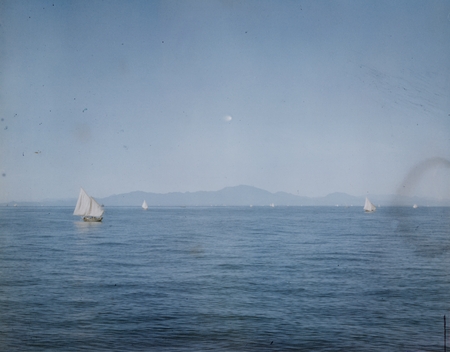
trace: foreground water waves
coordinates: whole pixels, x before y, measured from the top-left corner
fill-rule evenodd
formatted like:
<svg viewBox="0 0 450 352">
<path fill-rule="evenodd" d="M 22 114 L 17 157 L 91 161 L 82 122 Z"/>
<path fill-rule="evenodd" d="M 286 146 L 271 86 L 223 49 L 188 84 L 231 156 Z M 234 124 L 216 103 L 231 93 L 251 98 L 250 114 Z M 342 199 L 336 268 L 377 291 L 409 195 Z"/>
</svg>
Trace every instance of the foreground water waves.
<svg viewBox="0 0 450 352">
<path fill-rule="evenodd" d="M 442 351 L 444 343 L 443 315 L 450 315 L 450 208 L 405 208 L 383 207 L 371 214 L 365 214 L 360 207 L 254 207 L 162 208 L 106 208 L 104 223 L 85 223 L 72 215 L 73 209 L 53 207 L 2 207 L 0 211 L 0 351 L 348 351 Z"/>
</svg>

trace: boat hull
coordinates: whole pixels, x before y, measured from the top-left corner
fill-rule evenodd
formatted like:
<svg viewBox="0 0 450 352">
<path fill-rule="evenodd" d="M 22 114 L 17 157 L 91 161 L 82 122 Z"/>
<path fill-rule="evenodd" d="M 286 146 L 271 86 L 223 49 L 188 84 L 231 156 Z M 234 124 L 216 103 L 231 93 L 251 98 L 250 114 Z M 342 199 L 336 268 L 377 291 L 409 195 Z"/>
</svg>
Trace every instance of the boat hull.
<svg viewBox="0 0 450 352">
<path fill-rule="evenodd" d="M 89 216 L 85 216 L 84 218 L 83 216 L 83 221 L 88 222 L 101 222 L 103 218 L 101 217 L 95 217 Z"/>
</svg>

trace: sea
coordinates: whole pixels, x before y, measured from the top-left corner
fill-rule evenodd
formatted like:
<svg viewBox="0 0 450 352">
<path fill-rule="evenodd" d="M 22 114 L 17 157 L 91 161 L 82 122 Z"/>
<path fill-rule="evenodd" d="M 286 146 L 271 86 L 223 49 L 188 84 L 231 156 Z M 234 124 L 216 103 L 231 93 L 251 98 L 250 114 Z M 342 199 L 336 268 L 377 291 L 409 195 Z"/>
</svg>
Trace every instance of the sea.
<svg viewBox="0 0 450 352">
<path fill-rule="evenodd" d="M 445 351 L 445 344 L 450 344 L 443 318 L 450 320 L 450 207 L 379 207 L 375 213 L 364 213 L 362 207 L 151 207 L 146 211 L 138 207 L 106 207 L 103 223 L 85 223 L 68 207 L 0 207 L 0 351 L 405 351 Z"/>
</svg>

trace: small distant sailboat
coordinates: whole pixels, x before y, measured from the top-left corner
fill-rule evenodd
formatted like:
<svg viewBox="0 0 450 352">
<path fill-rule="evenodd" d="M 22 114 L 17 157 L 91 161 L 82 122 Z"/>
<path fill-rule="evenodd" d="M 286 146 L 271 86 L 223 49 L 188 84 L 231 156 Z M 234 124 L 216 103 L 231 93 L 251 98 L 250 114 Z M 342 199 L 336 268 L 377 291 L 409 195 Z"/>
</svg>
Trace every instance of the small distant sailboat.
<svg viewBox="0 0 450 352">
<path fill-rule="evenodd" d="M 73 215 L 83 216 L 83 221 L 88 222 L 102 222 L 104 210 L 101 205 L 96 202 L 94 198 L 90 197 L 84 190 L 85 189 L 81 188 L 79 196 Z"/>
<path fill-rule="evenodd" d="M 365 213 L 366 212 L 374 212 L 376 209 L 375 204 L 374 206 L 366 196 L 364 208 Z"/>
<path fill-rule="evenodd" d="M 142 206 L 143 209 L 146 210 L 148 209 L 148 206 L 145 200 L 144 199 Z"/>
<path fill-rule="evenodd" d="M 413 206 L 414 209 L 418 208 L 418 206 L 419 205 L 415 204 Z"/>
</svg>

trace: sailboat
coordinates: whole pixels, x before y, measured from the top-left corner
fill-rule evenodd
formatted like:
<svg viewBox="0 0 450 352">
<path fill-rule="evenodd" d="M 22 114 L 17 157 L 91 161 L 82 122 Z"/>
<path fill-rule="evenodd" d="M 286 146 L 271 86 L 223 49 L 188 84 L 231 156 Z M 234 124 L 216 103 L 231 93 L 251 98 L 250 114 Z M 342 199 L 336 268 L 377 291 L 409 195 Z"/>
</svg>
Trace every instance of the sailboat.
<svg viewBox="0 0 450 352">
<path fill-rule="evenodd" d="M 79 196 L 73 215 L 83 216 L 83 221 L 88 222 L 102 222 L 104 210 L 101 205 L 96 202 L 94 198 L 90 197 L 84 190 L 85 189 L 81 188 Z"/>
<path fill-rule="evenodd" d="M 365 213 L 366 212 L 373 212 L 377 209 L 376 208 L 370 201 L 366 196 L 364 208 Z"/>
<path fill-rule="evenodd" d="M 145 200 L 144 199 L 142 206 L 143 209 L 146 210 L 148 209 L 148 206 Z"/>
</svg>

